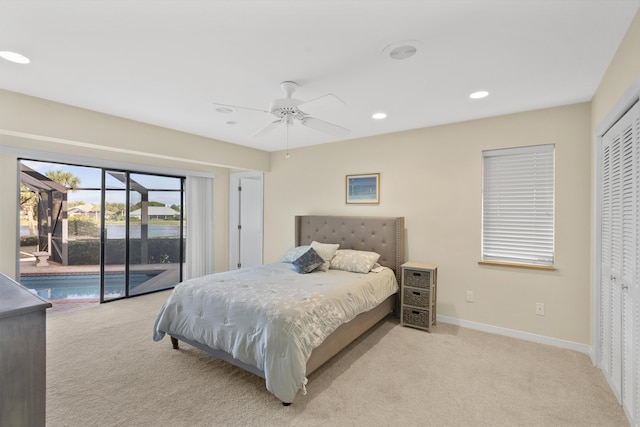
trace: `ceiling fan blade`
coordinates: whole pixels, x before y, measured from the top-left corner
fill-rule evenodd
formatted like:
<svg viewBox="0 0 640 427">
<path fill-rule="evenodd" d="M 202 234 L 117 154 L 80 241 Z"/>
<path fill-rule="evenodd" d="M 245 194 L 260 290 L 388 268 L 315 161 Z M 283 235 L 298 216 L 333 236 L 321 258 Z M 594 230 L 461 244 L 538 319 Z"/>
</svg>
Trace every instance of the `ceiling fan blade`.
<svg viewBox="0 0 640 427">
<path fill-rule="evenodd" d="M 270 112 L 266 110 L 253 108 L 249 107 L 238 106 L 213 102 L 212 104 L 215 105 L 229 108 L 234 109 L 241 109 L 255 111 L 267 113 L 271 113 Z"/>
<path fill-rule="evenodd" d="M 341 126 L 318 119 L 311 117 L 306 117 L 301 120 L 302 124 L 315 130 L 336 136 L 346 136 L 350 131 L 350 130 Z"/>
<path fill-rule="evenodd" d="M 260 137 L 263 136 L 271 131 L 280 124 L 282 123 L 282 119 L 281 119 L 274 121 L 269 124 L 256 132 L 251 136 L 252 138 L 256 137 Z"/>
</svg>

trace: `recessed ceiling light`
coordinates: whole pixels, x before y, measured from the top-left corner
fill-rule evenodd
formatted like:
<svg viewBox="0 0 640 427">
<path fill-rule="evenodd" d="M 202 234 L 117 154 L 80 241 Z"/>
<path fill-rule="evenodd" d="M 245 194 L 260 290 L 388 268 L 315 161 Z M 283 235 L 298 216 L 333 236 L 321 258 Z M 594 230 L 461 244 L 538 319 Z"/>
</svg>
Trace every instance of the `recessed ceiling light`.
<svg viewBox="0 0 640 427">
<path fill-rule="evenodd" d="M 232 109 L 227 107 L 217 107 L 216 110 L 217 112 L 226 114 L 231 113 L 235 110 Z"/>
<path fill-rule="evenodd" d="M 471 93 L 469 96 L 469 98 L 474 99 L 480 99 L 485 97 L 489 95 L 489 92 L 487 91 L 476 91 L 478 92 Z"/>
<path fill-rule="evenodd" d="M 401 60 L 409 58 L 414 55 L 417 51 L 417 47 L 410 45 L 404 45 L 393 49 L 389 54 L 390 58 L 397 60 Z"/>
<path fill-rule="evenodd" d="M 387 116 L 387 114 L 382 112 L 377 112 L 372 115 L 372 118 L 376 120 L 381 120 L 386 118 Z"/>
<path fill-rule="evenodd" d="M 387 46 L 382 50 L 382 54 L 386 57 L 395 60 L 404 60 L 408 59 L 412 57 L 417 53 L 420 42 L 413 40 L 407 40 L 403 41 L 399 41 L 391 44 Z"/>
<path fill-rule="evenodd" d="M 0 51 L 0 57 L 11 62 L 17 63 L 20 64 L 26 64 L 30 63 L 30 59 L 18 53 L 9 51 Z"/>
</svg>

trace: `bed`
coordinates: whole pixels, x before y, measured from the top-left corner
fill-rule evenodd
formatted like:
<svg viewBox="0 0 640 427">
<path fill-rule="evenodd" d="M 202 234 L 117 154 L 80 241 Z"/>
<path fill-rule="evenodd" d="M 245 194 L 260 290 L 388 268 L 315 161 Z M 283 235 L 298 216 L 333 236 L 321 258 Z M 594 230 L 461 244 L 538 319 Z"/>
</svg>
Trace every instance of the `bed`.
<svg viewBox="0 0 640 427">
<path fill-rule="evenodd" d="M 169 334 L 174 349 L 178 349 L 180 341 L 198 348 L 214 358 L 221 359 L 264 378 L 268 390 L 286 405 L 291 403 L 299 391 L 306 393 L 307 377 L 328 360 L 354 340 L 398 308 L 397 290 L 400 279 L 400 266 L 404 261 L 404 217 L 295 216 L 295 246 L 284 257 L 290 256 L 298 248 L 302 254 L 307 246 L 317 248 L 320 255 L 327 246 L 338 244 L 341 255 L 356 251 L 358 255 L 373 252 L 380 255 L 373 273 L 351 272 L 351 268 L 299 274 L 291 260 L 188 280 L 176 286 L 160 311 L 154 325 L 154 340 L 158 341 Z M 247 317 L 248 307 L 256 313 Z M 271 299 L 284 306 L 271 305 Z M 345 281 L 354 282 L 348 288 Z"/>
</svg>

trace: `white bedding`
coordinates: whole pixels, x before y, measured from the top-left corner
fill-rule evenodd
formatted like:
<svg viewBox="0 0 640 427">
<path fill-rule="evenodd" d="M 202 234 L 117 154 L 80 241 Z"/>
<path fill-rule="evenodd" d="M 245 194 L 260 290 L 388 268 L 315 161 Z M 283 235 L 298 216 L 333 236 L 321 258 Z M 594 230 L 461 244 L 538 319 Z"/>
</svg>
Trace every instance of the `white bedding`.
<svg viewBox="0 0 640 427">
<path fill-rule="evenodd" d="M 387 268 L 379 273 L 360 274 L 337 270 L 299 275 L 290 263 L 275 263 L 262 266 L 211 275 L 186 281 L 177 285 L 161 309 L 154 326 L 154 340 L 159 341 L 167 334 L 175 334 L 206 345 L 213 349 L 225 351 L 237 359 L 264 371 L 267 389 L 283 402 L 292 402 L 297 393 L 306 383 L 306 363 L 313 349 L 341 325 L 376 306 L 399 289 L 393 271 Z"/>
</svg>

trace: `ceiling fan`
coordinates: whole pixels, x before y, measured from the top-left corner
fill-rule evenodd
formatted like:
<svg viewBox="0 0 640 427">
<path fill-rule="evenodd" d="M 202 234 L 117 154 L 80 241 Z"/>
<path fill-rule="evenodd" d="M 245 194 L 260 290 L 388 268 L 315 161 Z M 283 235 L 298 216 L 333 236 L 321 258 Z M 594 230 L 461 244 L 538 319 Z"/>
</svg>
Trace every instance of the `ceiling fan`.
<svg viewBox="0 0 640 427">
<path fill-rule="evenodd" d="M 292 126 L 296 120 L 302 125 L 321 132 L 340 137 L 345 136 L 351 131 L 347 128 L 325 121 L 313 117 L 302 111 L 299 107 L 329 96 L 333 97 L 343 103 L 345 102 L 335 95 L 330 93 L 307 101 L 298 100 L 292 96 L 298 86 L 297 82 L 285 81 L 280 85 L 286 97 L 276 99 L 270 103 L 269 110 L 265 110 L 218 103 L 212 103 L 223 107 L 243 109 L 257 111 L 271 114 L 278 118 L 253 134 L 252 137 L 259 137 L 268 133 L 283 123 L 287 127 Z"/>
</svg>

